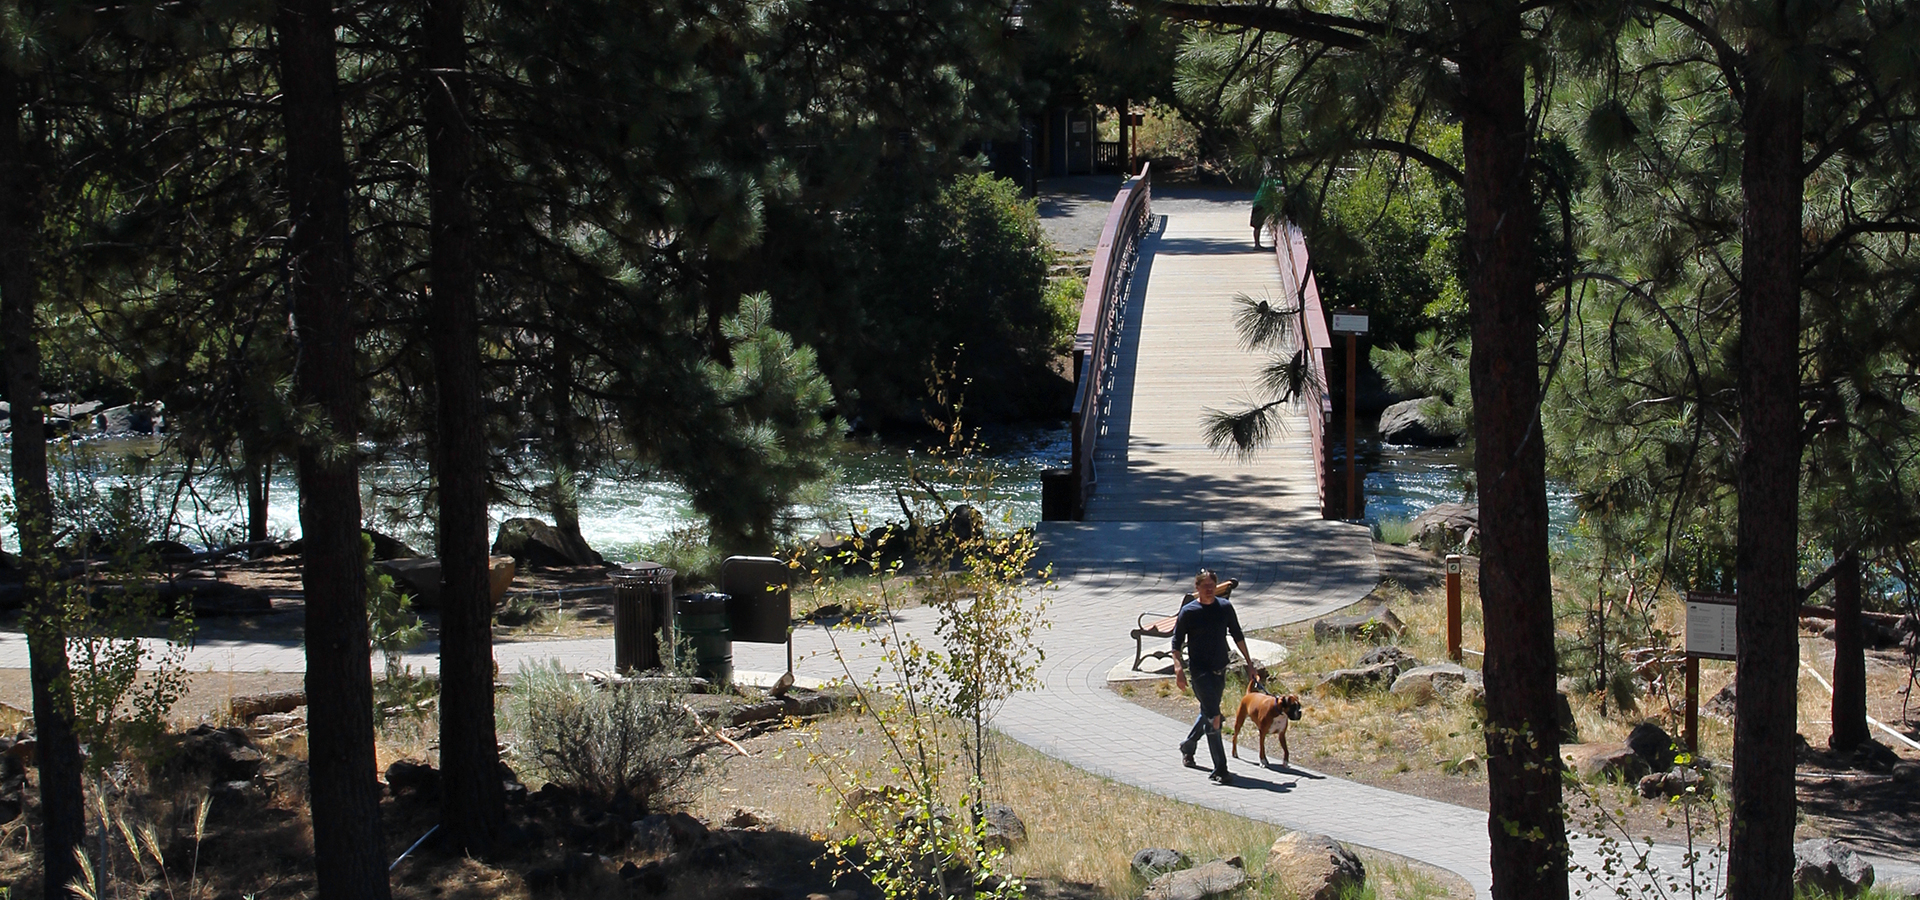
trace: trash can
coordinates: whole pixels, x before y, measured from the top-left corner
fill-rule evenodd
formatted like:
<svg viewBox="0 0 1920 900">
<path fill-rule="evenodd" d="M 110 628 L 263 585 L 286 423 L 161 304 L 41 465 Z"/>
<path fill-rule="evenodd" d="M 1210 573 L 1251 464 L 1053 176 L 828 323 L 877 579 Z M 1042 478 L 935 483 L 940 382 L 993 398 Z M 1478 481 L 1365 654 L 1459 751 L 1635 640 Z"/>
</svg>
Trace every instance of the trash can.
<svg viewBox="0 0 1920 900">
<path fill-rule="evenodd" d="M 610 574 L 615 592 L 614 628 L 616 672 L 657 670 L 664 668 L 660 646 L 672 646 L 671 587 L 676 571 L 650 561 L 624 563 Z"/>
<path fill-rule="evenodd" d="M 1051 467 L 1043 470 L 1041 478 L 1042 494 L 1042 519 L 1046 521 L 1071 521 L 1075 519 L 1078 486 L 1073 469 L 1069 467 Z"/>
<path fill-rule="evenodd" d="M 789 568 L 784 561 L 771 557 L 733 556 L 726 559 L 721 566 L 720 587 L 729 597 L 728 618 L 731 639 L 738 642 L 780 644 L 787 642 L 791 619 L 791 593 L 789 585 Z"/>
<path fill-rule="evenodd" d="M 731 684 L 732 675 L 732 644 L 727 617 L 728 595 L 721 593 L 691 593 L 678 596 L 674 601 L 674 658 L 677 669 L 686 670 L 717 685 Z"/>
</svg>

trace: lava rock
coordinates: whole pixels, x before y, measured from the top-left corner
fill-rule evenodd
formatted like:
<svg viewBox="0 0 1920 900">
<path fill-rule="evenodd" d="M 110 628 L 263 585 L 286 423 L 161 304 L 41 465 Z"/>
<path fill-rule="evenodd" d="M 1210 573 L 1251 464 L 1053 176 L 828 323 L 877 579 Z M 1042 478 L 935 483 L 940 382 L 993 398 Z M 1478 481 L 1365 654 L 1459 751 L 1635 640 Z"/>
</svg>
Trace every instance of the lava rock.
<svg viewBox="0 0 1920 900">
<path fill-rule="evenodd" d="M 1331 672 L 1316 686 L 1316 690 L 1326 693 L 1350 695 L 1370 690 L 1390 688 L 1396 679 L 1398 670 L 1393 663 L 1384 663 L 1363 668 L 1342 669 Z"/>
<path fill-rule="evenodd" d="M 1390 640 L 1405 632 L 1406 626 L 1387 606 L 1381 605 L 1369 611 L 1351 615 L 1327 617 L 1315 622 L 1314 629 L 1315 639 L 1322 642 L 1335 639 Z"/>
<path fill-rule="evenodd" d="M 984 825 L 981 841 L 987 846 L 1009 851 L 1026 843 L 1028 838 L 1026 826 L 1012 808 L 999 804 L 994 804 L 987 807 L 982 814 Z"/>
<path fill-rule="evenodd" d="M 395 796 L 410 795 L 423 800 L 437 798 L 441 790 L 441 773 L 430 764 L 412 760 L 397 760 L 389 766 L 385 774 L 387 785 Z"/>
<path fill-rule="evenodd" d="M 1395 668 L 1396 676 L 1419 665 L 1419 661 L 1396 644 L 1374 648 L 1362 656 L 1355 664 L 1356 669 L 1385 664 L 1392 664 Z"/>
<path fill-rule="evenodd" d="M 1165 848 L 1147 848 L 1137 851 L 1132 858 L 1132 868 L 1144 877 L 1152 878 L 1165 873 L 1188 867 L 1191 863 L 1188 857 L 1176 850 Z"/>
<path fill-rule="evenodd" d="M 214 782 L 249 781 L 258 774 L 265 759 L 265 755 L 252 746 L 251 738 L 241 728 L 216 728 L 203 724 L 188 730 L 181 744 L 180 764 L 183 768 L 210 773 Z"/>
<path fill-rule="evenodd" d="M 1817 889 L 1831 895 L 1856 897 L 1872 886 L 1875 878 L 1874 867 L 1847 846 L 1831 839 L 1815 839 L 1794 844 L 1794 883 L 1797 894 Z"/>
<path fill-rule="evenodd" d="M 1658 773 L 1665 772 L 1673 767 L 1678 750 L 1672 737 L 1657 725 L 1650 722 L 1643 722 L 1634 726 L 1626 740 L 1627 745 L 1644 760 L 1652 771 Z"/>
</svg>

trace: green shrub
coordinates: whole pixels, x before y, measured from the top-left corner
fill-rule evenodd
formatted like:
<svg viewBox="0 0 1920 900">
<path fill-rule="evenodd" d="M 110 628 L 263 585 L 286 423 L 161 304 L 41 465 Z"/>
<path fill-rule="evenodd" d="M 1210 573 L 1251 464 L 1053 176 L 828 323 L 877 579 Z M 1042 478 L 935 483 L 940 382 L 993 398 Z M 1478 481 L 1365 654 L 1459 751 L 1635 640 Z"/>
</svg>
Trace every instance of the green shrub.
<svg viewBox="0 0 1920 900">
<path fill-rule="evenodd" d="M 1416 537 L 1411 519 L 1400 517 L 1384 517 L 1377 520 L 1372 526 L 1373 538 L 1377 541 L 1397 546 L 1406 546 Z"/>
<path fill-rule="evenodd" d="M 688 802 L 703 773 L 697 747 L 691 741 L 699 726 L 677 693 L 647 683 L 624 685 L 603 690 L 554 666 L 525 668 L 515 677 L 506 715 L 518 737 L 511 751 L 548 781 L 586 797 L 642 813 L 672 809 Z"/>
</svg>

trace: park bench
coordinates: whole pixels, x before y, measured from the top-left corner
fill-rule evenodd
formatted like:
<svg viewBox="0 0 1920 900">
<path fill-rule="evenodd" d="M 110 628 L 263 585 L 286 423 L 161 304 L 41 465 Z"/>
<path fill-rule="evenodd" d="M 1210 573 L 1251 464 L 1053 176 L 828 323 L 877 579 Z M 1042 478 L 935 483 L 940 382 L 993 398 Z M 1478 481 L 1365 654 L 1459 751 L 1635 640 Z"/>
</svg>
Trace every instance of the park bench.
<svg viewBox="0 0 1920 900">
<path fill-rule="evenodd" d="M 1130 635 L 1136 642 L 1136 656 L 1132 667 L 1133 671 L 1139 671 L 1144 658 L 1170 658 L 1173 652 L 1170 648 L 1150 652 L 1144 651 L 1144 642 L 1148 637 L 1160 640 L 1170 640 L 1173 635 L 1178 618 L 1178 610 L 1173 614 L 1150 612 L 1140 614 Z M 1215 596 L 1229 597 L 1237 582 L 1234 578 L 1219 583 Z M 1181 602 L 1181 607 L 1193 600 L 1195 595 L 1188 592 Z"/>
</svg>

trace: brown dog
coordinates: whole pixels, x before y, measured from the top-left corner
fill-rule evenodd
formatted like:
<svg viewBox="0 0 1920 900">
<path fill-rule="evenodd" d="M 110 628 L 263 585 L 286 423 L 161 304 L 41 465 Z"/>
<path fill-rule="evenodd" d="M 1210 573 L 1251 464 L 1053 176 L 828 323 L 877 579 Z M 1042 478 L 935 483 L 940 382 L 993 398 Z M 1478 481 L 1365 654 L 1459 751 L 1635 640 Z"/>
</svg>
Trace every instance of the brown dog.
<svg viewBox="0 0 1920 900">
<path fill-rule="evenodd" d="M 1238 703 L 1233 736 L 1233 756 L 1238 760 L 1238 745 L 1242 724 L 1252 718 L 1260 734 L 1259 754 L 1262 766 L 1269 765 L 1266 750 L 1266 740 L 1270 729 L 1277 736 L 1283 756 L 1282 766 L 1290 764 L 1290 750 L 1288 746 L 1287 733 L 1290 722 L 1299 720 L 1302 715 L 1302 707 L 1297 695 L 1276 696 L 1265 691 L 1263 680 L 1255 679 Z"/>
</svg>

